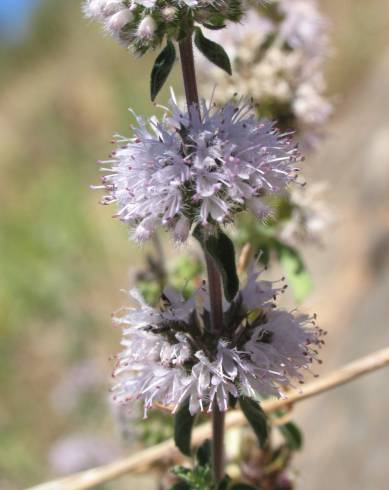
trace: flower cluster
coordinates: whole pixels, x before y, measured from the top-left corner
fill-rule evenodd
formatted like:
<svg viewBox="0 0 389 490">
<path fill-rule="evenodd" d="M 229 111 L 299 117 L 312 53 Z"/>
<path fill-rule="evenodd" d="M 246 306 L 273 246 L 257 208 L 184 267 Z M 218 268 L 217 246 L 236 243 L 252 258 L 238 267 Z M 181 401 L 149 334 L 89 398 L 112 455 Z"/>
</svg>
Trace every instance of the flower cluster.
<svg viewBox="0 0 389 490">
<path fill-rule="evenodd" d="M 210 0 L 86 0 L 83 9 L 86 17 L 99 21 L 107 32 L 137 54 L 143 54 L 149 49 L 159 46 L 165 37 L 178 40 L 182 38 L 183 34 L 190 32 L 195 22 L 209 26 L 222 27 L 227 20 L 238 22 L 242 14 L 240 0 L 225 0 L 219 4 Z"/>
<path fill-rule="evenodd" d="M 175 411 L 187 400 L 192 414 L 201 411 L 212 411 L 216 404 L 221 411 L 227 411 L 231 397 L 236 399 L 243 395 L 256 399 L 268 395 L 285 396 L 284 390 L 293 384 L 293 380 L 303 381 L 302 369 L 310 371 L 310 363 L 318 360 L 318 350 L 324 342 L 322 338 L 324 332 L 316 326 L 313 317 L 293 314 L 287 311 L 276 309 L 273 300 L 284 288 L 268 281 L 259 280 L 259 273 L 251 270 L 246 285 L 231 303 L 224 302 L 224 318 L 222 335 L 217 339 L 211 330 L 209 308 L 207 302 L 208 293 L 205 285 L 187 300 L 172 290 L 165 291 L 159 308 L 151 308 L 135 290 L 131 294 L 139 303 L 139 308 L 122 310 L 120 315 L 115 317 L 115 323 L 123 327 L 123 352 L 118 355 L 114 375 L 119 380 L 113 389 L 115 400 L 122 404 L 142 400 L 146 411 L 156 405 L 161 405 Z"/>
<path fill-rule="evenodd" d="M 212 32 L 211 38 L 224 46 L 231 59 L 233 68 L 233 77 L 226 76 L 223 72 L 212 67 L 205 61 L 201 64 L 203 85 L 218 85 L 218 101 L 222 102 L 236 92 L 253 98 L 257 102 L 260 114 L 277 120 L 283 127 L 298 129 L 308 144 L 313 144 L 332 111 L 331 105 L 324 95 L 326 89 L 323 74 L 323 64 L 329 53 L 329 45 L 327 37 L 328 23 L 319 11 L 315 0 L 277 0 L 269 4 L 253 7 L 247 12 L 241 25 L 231 25 L 225 30 Z"/>
<path fill-rule="evenodd" d="M 281 223 L 280 238 L 287 243 L 296 247 L 299 243 L 307 241 L 321 245 L 325 229 L 326 230 L 333 224 L 334 220 L 331 212 L 322 196 L 326 190 L 326 185 L 323 181 L 306 187 L 295 188 L 290 194 L 291 215 L 289 219 Z"/>
<path fill-rule="evenodd" d="M 104 171 L 109 173 L 103 177 L 103 185 L 96 188 L 104 188 L 109 192 L 103 199 L 103 203 L 117 202 L 119 208 L 117 216 L 135 230 L 134 236 L 137 241 L 148 239 L 160 224 L 173 232 L 176 241 L 185 241 L 193 223 L 209 228 L 215 225 L 231 222 L 235 213 L 248 208 L 261 220 L 271 211 L 267 197 L 283 192 L 289 183 L 296 178 L 295 164 L 301 157 L 289 135 L 280 133 L 269 120 L 257 120 L 249 103 L 236 104 L 231 102 L 220 108 L 202 103 L 201 117 L 196 106 L 192 106 L 189 112 L 181 111 L 172 99 L 170 112 L 166 112 L 161 122 L 154 118 L 146 122 L 137 116 L 137 126 L 133 127 L 134 138 L 117 138 L 118 147 L 110 160 L 102 162 Z"/>
</svg>

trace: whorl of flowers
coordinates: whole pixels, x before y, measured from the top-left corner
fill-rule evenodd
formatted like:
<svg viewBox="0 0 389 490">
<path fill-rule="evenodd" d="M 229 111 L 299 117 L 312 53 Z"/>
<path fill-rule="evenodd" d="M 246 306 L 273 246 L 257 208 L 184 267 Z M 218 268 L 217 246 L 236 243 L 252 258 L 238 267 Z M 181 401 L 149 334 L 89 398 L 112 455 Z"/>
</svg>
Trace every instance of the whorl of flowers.
<svg viewBox="0 0 389 490">
<path fill-rule="evenodd" d="M 321 245 L 325 234 L 324 233 L 334 222 L 334 218 L 324 199 L 324 195 L 327 190 L 326 182 L 317 182 L 306 187 L 301 186 L 297 187 L 290 192 L 290 197 L 291 215 L 289 219 L 281 223 L 280 236 L 281 239 L 292 246 L 297 246 L 303 242 L 310 242 Z"/>
<path fill-rule="evenodd" d="M 219 1 L 207 0 L 85 0 L 83 10 L 86 17 L 100 22 L 108 33 L 137 54 L 144 54 L 149 48 L 154 49 L 162 43 L 165 38 L 180 40 L 183 33 L 190 32 L 195 22 L 209 26 L 222 27 L 227 20 L 237 22 L 241 18 L 242 12 L 240 0 L 223 0 Z"/>
<path fill-rule="evenodd" d="M 248 208 L 261 220 L 270 213 L 267 197 L 284 191 L 286 187 L 296 176 L 295 164 L 300 158 L 300 154 L 288 135 L 280 133 L 269 120 L 257 120 L 249 103 L 236 104 L 231 102 L 220 108 L 202 103 L 201 118 L 196 107 L 192 105 L 190 113 L 181 111 L 175 102 L 171 100 L 171 112 L 166 112 L 161 122 L 154 118 L 146 122 L 141 117 L 137 117 L 137 126 L 132 128 L 135 135 L 130 139 L 117 137 L 118 148 L 114 151 L 110 160 L 102 162 L 105 174 L 102 187 L 109 192 L 103 199 L 104 204 L 116 202 L 118 206 L 117 216 L 135 230 L 134 238 L 139 241 L 148 239 L 160 224 L 170 230 L 177 241 L 185 241 L 194 223 L 209 229 L 216 225 L 231 222 L 235 213 Z"/>
<path fill-rule="evenodd" d="M 153 308 L 146 304 L 137 291 L 131 291 L 132 296 L 139 302 L 139 307 L 123 309 L 114 319 L 115 323 L 123 327 L 122 353 L 118 355 L 114 373 L 117 383 L 113 388 L 114 398 L 118 403 L 131 403 L 141 399 L 146 411 L 156 405 L 161 405 L 175 411 L 187 400 L 192 414 L 201 411 L 212 411 L 216 405 L 223 411 L 227 410 L 231 396 L 236 399 L 242 395 L 257 399 L 268 395 L 285 396 L 285 389 L 293 385 L 293 381 L 303 382 L 303 371 L 310 371 L 310 365 L 315 361 L 319 362 L 318 350 L 324 342 L 321 338 L 325 333 L 315 325 L 313 317 L 276 309 L 273 301 L 284 288 L 268 281 L 258 280 L 260 273 L 250 270 L 246 285 L 231 303 L 224 302 L 224 327 L 220 338 L 216 338 L 211 330 L 206 285 L 187 300 L 172 290 L 165 290 L 159 308 Z"/>
<path fill-rule="evenodd" d="M 211 32 L 210 37 L 223 46 L 229 55 L 232 63 L 233 73 L 231 77 L 211 66 L 204 60 L 200 65 L 203 85 L 214 86 L 215 81 L 218 87 L 217 98 L 218 102 L 223 102 L 236 92 L 253 98 L 257 104 L 261 115 L 276 119 L 283 127 L 297 129 L 305 138 L 307 143 L 314 143 L 321 129 L 328 119 L 332 111 L 331 105 L 324 95 L 326 89 L 323 73 L 323 64 L 329 55 L 328 30 L 328 22 L 319 11 L 316 0 L 277 0 L 271 3 L 250 8 L 240 24 L 229 25 L 226 29 Z"/>
</svg>

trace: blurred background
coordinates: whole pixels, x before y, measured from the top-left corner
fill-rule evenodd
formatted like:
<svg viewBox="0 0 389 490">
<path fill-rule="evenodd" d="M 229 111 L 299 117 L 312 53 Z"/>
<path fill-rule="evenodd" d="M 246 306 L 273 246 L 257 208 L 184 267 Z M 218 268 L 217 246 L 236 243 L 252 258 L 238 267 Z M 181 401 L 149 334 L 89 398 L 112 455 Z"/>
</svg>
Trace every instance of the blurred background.
<svg viewBox="0 0 389 490">
<path fill-rule="evenodd" d="M 121 289 L 129 286 L 142 251 L 127 241 L 126 230 L 111 218 L 112 210 L 98 206 L 99 193 L 89 191 L 89 185 L 99 181 L 95 160 L 107 156 L 110 149 L 111 132 L 125 133 L 130 122 L 127 106 L 147 115 L 155 110 L 148 100 L 148 79 L 153 57 L 137 60 L 81 17 L 79 0 L 0 0 L 0 152 L 1 158 L 0 205 L 0 489 L 15 490 L 123 456 L 134 450 L 133 435 L 136 424 L 126 421 L 124 439 L 108 401 L 112 355 L 118 350 L 119 332 L 110 328 L 110 313 L 126 301 Z M 328 83 L 336 108 L 326 139 L 305 165 L 309 180 L 322 179 L 329 181 L 328 202 L 336 220 L 322 248 L 310 248 L 304 252 L 316 287 L 303 306 L 318 311 L 321 325 L 330 332 L 322 373 L 389 344 L 389 0 L 322 0 L 322 9 L 331 19 L 334 50 L 327 67 Z M 388 371 L 383 371 L 298 406 L 295 413 L 306 434 L 305 449 L 293 464 L 301 490 L 355 489 L 386 490 L 389 479 Z M 112 489 L 132 488 L 135 482 L 143 489 L 155 488 L 151 477 L 126 477 L 103 488 Z M 175 73 L 171 82 L 181 94 L 179 75 Z M 158 100 L 162 103 L 168 98 L 166 89 Z"/>
</svg>

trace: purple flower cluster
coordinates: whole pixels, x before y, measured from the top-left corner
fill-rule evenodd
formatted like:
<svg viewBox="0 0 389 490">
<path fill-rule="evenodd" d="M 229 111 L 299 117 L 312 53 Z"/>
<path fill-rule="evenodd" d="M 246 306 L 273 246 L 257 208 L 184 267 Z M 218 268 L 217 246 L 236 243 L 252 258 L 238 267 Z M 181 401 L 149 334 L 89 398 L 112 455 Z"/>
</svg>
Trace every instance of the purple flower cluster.
<svg viewBox="0 0 389 490">
<path fill-rule="evenodd" d="M 170 111 L 166 111 L 161 121 L 152 118 L 146 122 L 140 117 L 136 117 L 137 125 L 132 127 L 134 134 L 132 138 L 117 137 L 118 148 L 114 151 L 110 160 L 102 162 L 105 175 L 102 180 L 107 193 L 103 200 L 105 204 L 116 202 L 119 208 L 117 216 L 134 230 L 134 238 L 139 241 L 148 239 L 160 225 L 169 229 L 177 241 L 185 241 L 193 224 L 199 224 L 209 229 L 216 225 L 232 222 L 235 213 L 247 209 L 251 211 L 260 219 L 264 219 L 271 211 L 268 197 L 283 192 L 291 181 L 297 177 L 295 165 L 302 157 L 288 134 L 281 134 L 270 121 L 256 118 L 251 104 L 244 102 L 239 104 L 231 102 L 220 108 L 202 103 L 200 116 L 197 107 L 192 106 L 189 112 L 182 111 L 172 99 Z"/>
<path fill-rule="evenodd" d="M 227 410 L 230 396 L 237 398 L 241 395 L 257 398 L 268 395 L 283 396 L 285 388 L 293 385 L 293 380 L 303 381 L 303 370 L 310 370 L 310 363 L 318 360 L 318 349 L 324 343 L 322 339 L 324 332 L 316 326 L 313 317 L 298 315 L 276 309 L 273 300 L 284 289 L 271 282 L 258 279 L 259 274 L 251 271 L 246 285 L 231 303 L 224 303 L 224 330 L 220 339 L 216 339 L 210 331 L 206 287 L 201 288 L 188 301 L 168 288 L 163 295 L 161 308 L 153 308 L 146 304 L 137 291 L 131 291 L 132 296 L 141 304 L 137 309 L 126 308 L 115 319 L 115 323 L 123 327 L 123 351 L 118 356 L 113 376 L 119 380 L 113 389 L 115 400 L 121 403 L 131 403 L 141 399 L 146 411 L 156 405 L 162 405 L 174 412 L 188 399 L 191 414 L 201 411 L 212 411 L 216 405 L 222 411 Z"/>
</svg>

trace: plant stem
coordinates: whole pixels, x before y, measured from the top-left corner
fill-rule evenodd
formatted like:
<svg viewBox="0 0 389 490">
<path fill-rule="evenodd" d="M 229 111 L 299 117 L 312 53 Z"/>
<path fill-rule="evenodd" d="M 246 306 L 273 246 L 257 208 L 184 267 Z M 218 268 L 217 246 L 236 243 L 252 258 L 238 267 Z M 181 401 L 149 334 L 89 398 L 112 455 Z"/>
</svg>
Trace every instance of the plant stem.
<svg viewBox="0 0 389 490">
<path fill-rule="evenodd" d="M 155 252 L 155 261 L 151 260 L 151 265 L 154 270 L 155 275 L 157 279 L 161 292 L 165 288 L 167 280 L 167 275 L 165 255 L 161 241 L 160 235 L 157 233 L 153 235 L 152 240 L 154 246 Z"/>
<path fill-rule="evenodd" d="M 225 474 L 224 465 L 224 445 L 225 423 L 225 412 L 221 412 L 216 404 L 213 410 L 212 425 L 212 468 L 215 482 L 219 483 L 223 479 Z"/>
<path fill-rule="evenodd" d="M 205 256 L 207 268 L 211 314 L 211 321 L 212 331 L 217 338 L 221 336 L 223 329 L 223 312 L 222 303 L 223 297 L 220 274 L 212 257 L 205 251 Z M 189 114 L 191 114 L 191 108 L 194 103 L 200 113 L 198 92 L 196 78 L 192 38 L 192 32 L 188 37 L 179 43 L 183 79 Z M 215 482 L 218 483 L 224 478 L 224 412 L 220 411 L 216 403 L 213 409 L 212 429 L 212 465 Z"/>
<path fill-rule="evenodd" d="M 189 36 L 179 43 L 181 63 L 182 72 L 187 104 L 189 110 L 192 105 L 196 104 L 198 109 L 199 101 L 196 78 L 194 59 L 193 47 L 192 38 L 192 33 Z"/>
<path fill-rule="evenodd" d="M 210 299 L 211 311 L 211 321 L 212 331 L 217 337 L 221 336 L 223 329 L 223 320 L 222 291 L 220 274 L 215 263 L 213 258 L 209 254 L 205 252 L 206 263 L 207 267 L 208 281 L 208 286 Z"/>
</svg>

